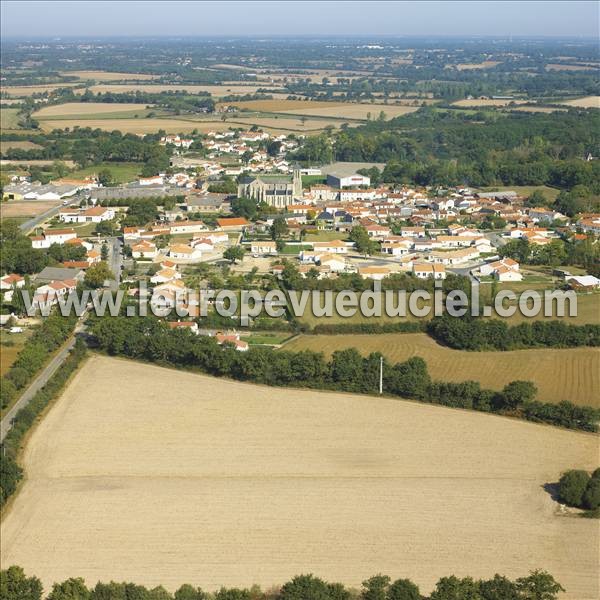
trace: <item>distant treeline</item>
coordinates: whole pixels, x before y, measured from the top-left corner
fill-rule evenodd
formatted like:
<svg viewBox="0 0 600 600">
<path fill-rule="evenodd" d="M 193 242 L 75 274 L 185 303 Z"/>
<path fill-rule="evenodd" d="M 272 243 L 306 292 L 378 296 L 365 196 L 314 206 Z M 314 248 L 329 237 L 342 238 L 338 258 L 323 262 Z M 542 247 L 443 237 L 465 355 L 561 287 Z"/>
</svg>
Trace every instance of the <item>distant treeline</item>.
<svg viewBox="0 0 600 600">
<path fill-rule="evenodd" d="M 360 590 L 349 588 L 340 583 L 330 583 L 311 574 L 296 576 L 278 588 L 264 591 L 257 585 L 247 588 L 222 588 L 216 592 L 208 593 L 199 588 L 185 583 L 172 594 L 160 586 L 151 589 L 131 583 L 99 582 L 90 590 L 82 578 L 72 578 L 60 583 L 55 583 L 45 600 L 555 600 L 564 589 L 548 572 L 537 570 L 524 577 L 513 580 L 497 574 L 491 579 L 476 580 L 470 577 L 459 578 L 455 576 L 441 577 L 430 595 L 422 595 L 418 586 L 408 579 L 392 580 L 389 576 L 378 574 L 364 581 Z M 28 577 L 21 567 L 13 566 L 0 572 L 0 596 L 5 600 L 42 600 L 43 590 L 41 581 L 35 576 Z"/>
<path fill-rule="evenodd" d="M 511 326 L 499 319 L 464 318 L 456 318 L 447 315 L 430 320 L 427 325 L 427 333 L 440 343 L 455 349 L 466 350 L 509 350 L 538 347 L 570 348 L 584 346 L 600 346 L 600 325 L 592 324 L 576 325 L 557 320 L 526 322 Z"/>
<path fill-rule="evenodd" d="M 483 111 L 469 114 L 453 110 L 441 110 L 424 106 L 416 112 L 384 121 L 375 120 L 355 128 L 343 128 L 335 137 L 333 148 L 326 135 L 313 137 L 293 154 L 295 159 L 310 162 L 328 162 L 332 160 L 356 162 L 387 162 L 381 181 L 425 185 L 467 185 L 478 186 L 511 185 L 548 185 L 566 189 L 581 185 L 586 187 L 593 193 L 600 193 L 600 162 L 583 160 L 590 153 L 597 157 L 599 150 L 596 132 L 600 126 L 600 111 L 579 109 L 550 113 L 512 113 L 502 116 Z"/>
<path fill-rule="evenodd" d="M 600 411 L 566 402 L 554 405 L 534 401 L 537 390 L 530 381 L 515 381 L 507 384 L 501 392 L 481 388 L 479 382 L 469 381 L 460 383 L 432 381 L 424 359 L 414 357 L 402 363 L 391 364 L 378 352 L 364 357 L 354 348 L 334 352 L 329 362 L 322 353 L 308 351 L 292 352 L 263 347 L 252 347 L 246 352 L 239 352 L 227 344 L 219 346 L 213 337 L 197 336 L 188 331 L 170 329 L 166 324 L 151 317 L 95 318 L 91 330 L 100 349 L 108 354 L 122 356 L 201 371 L 212 375 L 274 386 L 311 388 L 369 394 L 377 393 L 379 387 L 380 365 L 383 364 L 383 391 L 388 395 L 414 399 L 423 402 L 514 416 L 540 422 L 588 431 L 597 431 Z"/>
<path fill-rule="evenodd" d="M 72 160 L 82 167 L 108 162 L 136 162 L 143 163 L 142 174 L 148 176 L 165 171 L 169 166 L 169 150 L 158 143 L 163 132 L 142 137 L 132 134 L 123 134 L 118 131 L 107 132 L 100 129 L 74 127 L 68 131 L 57 129 L 48 134 L 25 137 L 12 135 L 3 139 L 9 141 L 25 139 L 40 144 L 44 148 L 28 150 L 15 148 L 8 148 L 1 156 L 9 160 Z"/>
</svg>

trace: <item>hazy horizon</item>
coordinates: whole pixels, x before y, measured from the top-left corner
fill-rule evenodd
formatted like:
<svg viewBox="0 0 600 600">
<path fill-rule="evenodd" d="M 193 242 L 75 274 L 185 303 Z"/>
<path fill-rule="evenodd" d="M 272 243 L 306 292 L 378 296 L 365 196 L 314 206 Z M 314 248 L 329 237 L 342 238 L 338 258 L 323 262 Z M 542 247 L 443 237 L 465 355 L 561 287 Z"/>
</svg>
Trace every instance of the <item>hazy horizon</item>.
<svg viewBox="0 0 600 600">
<path fill-rule="evenodd" d="M 560 2 L 371 2 L 367 3 L 353 2 L 162 2 L 102 2 L 26 1 L 4 0 L 1 5 L 1 33 L 6 39 L 89 38 L 123 37 L 148 38 L 196 37 L 201 38 L 239 37 L 326 36 L 350 38 L 376 36 L 418 38 L 524 37 L 533 38 L 599 38 L 600 3 L 582 1 Z"/>
</svg>

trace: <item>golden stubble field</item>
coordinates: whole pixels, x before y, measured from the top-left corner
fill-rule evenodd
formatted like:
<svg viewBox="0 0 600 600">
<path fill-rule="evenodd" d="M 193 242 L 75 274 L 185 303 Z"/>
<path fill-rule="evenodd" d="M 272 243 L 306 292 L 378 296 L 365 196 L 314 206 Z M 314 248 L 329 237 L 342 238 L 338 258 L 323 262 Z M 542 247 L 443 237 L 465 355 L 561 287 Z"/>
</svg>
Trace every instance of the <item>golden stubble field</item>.
<svg viewBox="0 0 600 600">
<path fill-rule="evenodd" d="M 77 118 L 79 114 L 83 116 L 92 115 L 109 115 L 112 113 L 133 112 L 145 109 L 148 105 L 140 103 L 111 103 L 89 102 L 75 102 L 48 106 L 41 109 L 35 113 L 35 117 L 42 119 L 49 117 L 54 117 Z"/>
<path fill-rule="evenodd" d="M 97 580 L 134 581 L 151 586 L 163 584 L 171 591 L 186 581 L 212 591 L 220 586 L 246 586 L 256 582 L 265 587 L 286 581 L 295 574 L 312 572 L 354 586 L 377 572 L 414 579 L 426 594 L 442 575 L 489 577 L 498 572 L 516 578 L 535 568 L 546 568 L 568 589 L 567 599 L 597 599 L 598 522 L 555 516 L 556 505 L 541 487 L 569 467 L 591 469 L 597 466 L 598 437 L 486 415 L 389 399 L 255 386 L 94 355 L 89 360 L 30 437 L 22 458 L 28 477 L 2 523 L 1 548 L 4 565 L 20 564 L 30 573 L 38 573 L 47 588 L 53 581 L 80 576 L 93 585 Z"/>
<path fill-rule="evenodd" d="M 587 347 L 567 349 L 542 348 L 500 352 L 473 352 L 457 350 L 441 346 L 424 333 L 406 334 L 398 333 L 362 335 L 302 335 L 285 344 L 284 349 L 292 351 L 309 350 L 324 352 L 327 356 L 336 350 L 355 347 L 365 354 L 377 351 L 382 353 L 392 362 L 401 362 L 418 355 L 425 360 L 432 378 L 445 381 L 477 380 L 484 387 L 499 390 L 512 380 L 530 380 L 538 387 L 538 399 L 547 402 L 557 402 L 568 400 L 576 404 L 600 407 L 600 349 Z"/>
</svg>

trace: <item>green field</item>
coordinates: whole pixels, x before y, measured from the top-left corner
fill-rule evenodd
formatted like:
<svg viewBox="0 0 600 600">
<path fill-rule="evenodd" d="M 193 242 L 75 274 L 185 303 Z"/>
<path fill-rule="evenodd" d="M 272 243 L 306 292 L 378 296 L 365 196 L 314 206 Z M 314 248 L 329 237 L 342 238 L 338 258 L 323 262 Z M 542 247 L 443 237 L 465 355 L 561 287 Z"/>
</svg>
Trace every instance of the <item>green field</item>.
<svg viewBox="0 0 600 600">
<path fill-rule="evenodd" d="M 356 314 L 351 317 L 343 317 L 335 313 L 331 316 L 314 317 L 310 303 L 303 315 L 297 318 L 299 322 L 313 328 L 317 325 L 360 324 L 381 324 L 423 320 L 408 313 L 406 317 L 389 317 L 385 313 L 378 317 L 365 317 L 357 310 Z M 584 324 L 589 323 L 596 324 L 600 322 L 600 294 L 577 294 L 577 317 L 564 317 L 564 322 L 572 324 Z M 520 283 L 500 284 L 499 289 L 510 289 L 518 293 L 528 289 L 535 289 L 542 290 L 550 287 L 542 283 L 536 285 L 531 283 Z M 516 311 L 514 315 L 508 318 L 508 322 L 512 325 L 527 321 L 548 319 L 556 317 L 546 317 L 542 314 L 532 317 L 527 317 Z M 489 294 L 489 289 L 482 285 L 481 294 L 482 301 L 487 305 Z M 424 320 L 428 320 L 432 317 L 428 316 Z"/>
<path fill-rule="evenodd" d="M 75 178 L 82 178 L 90 175 L 97 174 L 102 170 L 107 169 L 110 171 L 115 183 L 125 183 L 130 182 L 138 178 L 142 167 L 141 163 L 101 163 L 99 164 L 83 168 L 70 173 L 68 177 Z"/>
<path fill-rule="evenodd" d="M 336 239 L 345 240 L 348 238 L 347 234 L 342 232 L 334 231 L 321 230 L 314 233 L 309 233 L 305 236 L 304 241 L 307 242 L 316 242 L 338 240 Z"/>
<path fill-rule="evenodd" d="M 13 129 L 19 129 L 19 119 L 18 115 L 19 109 L 15 108 L 0 108 L 0 130 Z"/>
</svg>

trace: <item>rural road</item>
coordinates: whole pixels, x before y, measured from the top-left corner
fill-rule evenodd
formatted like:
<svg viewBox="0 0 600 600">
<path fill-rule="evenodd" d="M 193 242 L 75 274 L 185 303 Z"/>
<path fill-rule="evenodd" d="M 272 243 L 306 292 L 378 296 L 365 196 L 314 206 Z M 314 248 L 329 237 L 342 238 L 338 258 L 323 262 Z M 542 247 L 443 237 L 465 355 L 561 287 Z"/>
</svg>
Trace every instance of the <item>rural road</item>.
<svg viewBox="0 0 600 600">
<path fill-rule="evenodd" d="M 81 201 L 81 198 L 77 193 L 73 198 L 69 200 L 68 204 L 64 205 L 62 203 L 31 219 L 19 225 L 19 228 L 25 233 L 27 233 L 42 223 L 58 214 L 59 210 L 68 206 L 78 205 Z"/>
<path fill-rule="evenodd" d="M 109 257 L 108 261 L 110 269 L 113 272 L 114 278 L 110 283 L 111 291 L 116 291 L 119 287 L 121 275 L 121 267 L 123 262 L 122 247 L 122 243 L 118 237 L 114 237 L 112 238 L 107 238 L 107 244 L 109 248 Z"/>
<path fill-rule="evenodd" d="M 0 443 L 2 443 L 13 424 L 13 420 L 19 411 L 26 406 L 32 400 L 35 395 L 49 380 L 63 363 L 70 351 L 75 345 L 77 334 L 84 330 L 85 326 L 80 322 L 76 327 L 74 333 L 29 386 L 10 410 L 4 416 L 0 422 Z"/>
</svg>

